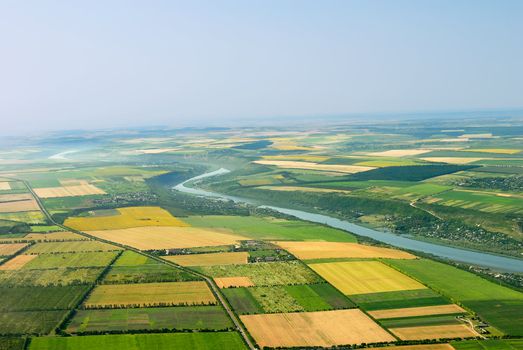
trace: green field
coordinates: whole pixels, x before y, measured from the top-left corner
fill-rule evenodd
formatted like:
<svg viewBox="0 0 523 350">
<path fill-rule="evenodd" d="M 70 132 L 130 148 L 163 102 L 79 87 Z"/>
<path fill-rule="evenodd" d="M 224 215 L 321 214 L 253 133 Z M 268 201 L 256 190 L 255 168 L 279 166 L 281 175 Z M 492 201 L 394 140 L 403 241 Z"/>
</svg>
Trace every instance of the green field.
<svg viewBox="0 0 523 350">
<path fill-rule="evenodd" d="M 52 253 L 87 252 L 97 252 L 108 251 L 121 250 L 121 248 L 105 243 L 97 241 L 70 241 L 68 242 L 56 242 L 38 243 L 31 246 L 26 252 L 26 254 L 41 254 Z"/>
<path fill-rule="evenodd" d="M 116 252 L 81 252 L 77 253 L 68 253 L 46 254 L 38 255 L 38 257 L 32 260 L 22 267 L 24 269 L 47 269 L 73 267 L 103 267 L 109 265 L 111 261 L 115 258 L 118 253 Z"/>
<path fill-rule="evenodd" d="M 156 329 L 183 330 L 195 329 L 214 330 L 226 330 L 232 327 L 232 322 L 220 306 L 200 306 L 196 307 L 184 306 L 178 307 L 139 308 L 121 309 L 87 310 L 79 310 L 67 328 L 67 332 L 75 333 L 105 331 L 152 330 Z"/>
<path fill-rule="evenodd" d="M 26 339 L 25 338 L 17 337 L 1 337 L 0 335 L 0 349 L 5 350 L 23 350 L 24 348 L 25 343 Z"/>
<path fill-rule="evenodd" d="M 238 333 L 232 332 L 212 332 L 210 333 L 192 333 L 136 334 L 92 336 L 76 337 L 51 337 L 33 338 L 29 347 L 30 350 L 81 350 L 104 349 L 139 350 L 160 350 L 183 349 L 204 350 L 225 349 L 232 350 L 247 349 Z"/>
<path fill-rule="evenodd" d="M 448 265 L 425 259 L 420 260 L 387 260 L 388 263 L 403 272 L 423 282 L 435 290 L 459 302 L 477 313 L 481 318 L 506 334 L 515 335 L 523 335 L 523 293 L 496 284 L 479 277 L 473 274 Z"/>
<path fill-rule="evenodd" d="M 263 313 L 264 311 L 260 304 L 253 296 L 250 292 L 248 288 L 241 287 L 239 288 L 233 288 L 223 289 L 222 292 L 225 296 L 235 311 L 239 314 L 254 314 Z"/>
<path fill-rule="evenodd" d="M 458 190 L 453 190 L 435 195 L 434 198 L 440 199 L 436 203 L 440 205 L 450 206 L 477 210 L 492 213 L 523 213 L 523 197 L 511 197 L 499 196 L 494 193 L 478 192 Z"/>
<path fill-rule="evenodd" d="M 68 286 L 64 287 L 0 287 L 0 312 L 11 311 L 25 311 L 48 310 L 70 309 L 76 305 L 88 290 L 89 286 Z"/>
<path fill-rule="evenodd" d="M 328 283 L 322 283 L 320 284 L 304 285 L 284 286 L 285 290 L 302 306 L 305 311 L 317 311 L 335 309 L 341 309 L 353 307 L 354 305 L 348 298 Z"/>
<path fill-rule="evenodd" d="M 431 316 L 409 317 L 405 318 L 385 319 L 379 321 L 381 325 L 387 328 L 426 326 L 444 325 L 451 324 L 457 324 L 462 323 L 457 320 L 455 315 L 433 315 Z"/>
<path fill-rule="evenodd" d="M 55 310 L 53 311 L 35 311 L 13 312 L 0 312 L 0 334 L 30 334 L 45 335 L 50 333 L 62 320 L 69 311 L 67 310 Z"/>
<path fill-rule="evenodd" d="M 523 339 L 503 339 L 501 340 L 472 340 L 457 342 L 452 342 L 451 345 L 457 350 L 519 350 L 523 349 Z"/>
<path fill-rule="evenodd" d="M 99 268 L 62 268 L 39 270 L 24 270 L 0 271 L 0 284 L 3 286 L 62 286 L 74 284 L 89 284 L 94 283 L 103 270 L 100 266 Z"/>
<path fill-rule="evenodd" d="M 403 188 L 394 192 L 394 196 L 401 199 L 408 200 L 413 200 L 422 197 L 435 194 L 449 190 L 452 187 L 428 183 L 423 183 L 412 186 Z"/>
<path fill-rule="evenodd" d="M 449 300 L 429 289 L 420 289 L 416 290 L 411 290 L 387 292 L 351 295 L 351 300 L 364 309 L 369 311 L 374 310 L 389 309 L 415 307 L 441 305 L 448 304 Z"/>
<path fill-rule="evenodd" d="M 286 285 L 319 283 L 324 281 L 319 276 L 300 262 L 296 261 L 290 261 L 288 262 L 281 262 L 259 263 L 240 265 L 232 265 L 211 266 L 199 267 L 196 269 L 207 275 L 214 277 L 235 277 L 240 276 L 249 277 L 253 283 L 257 286 Z"/>
<path fill-rule="evenodd" d="M 273 218 L 248 216 L 191 216 L 183 220 L 193 226 L 230 229 L 236 233 L 253 239 L 264 240 L 318 240 L 348 242 L 356 242 L 356 238 L 352 235 L 346 232 L 321 225 L 302 221 L 278 219 Z"/>
</svg>

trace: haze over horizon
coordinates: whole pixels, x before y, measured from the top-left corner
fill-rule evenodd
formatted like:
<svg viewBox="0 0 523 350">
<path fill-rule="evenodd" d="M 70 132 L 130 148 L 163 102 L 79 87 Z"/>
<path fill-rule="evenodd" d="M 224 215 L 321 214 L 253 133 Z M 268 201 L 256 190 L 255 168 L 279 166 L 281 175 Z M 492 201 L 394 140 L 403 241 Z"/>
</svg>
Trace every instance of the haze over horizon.
<svg viewBox="0 0 523 350">
<path fill-rule="evenodd" d="M 1 128 L 2 135 L 53 130 L 137 126 L 151 124 L 182 125 L 227 123 L 236 120 L 283 116 L 339 115 L 360 113 L 457 110 L 514 109 L 522 107 L 523 55 L 523 1 L 394 1 L 255 1 L 200 1 L 196 2 L 158 1 L 143 3 L 135 1 L 91 2 L 38 1 L 16 2 L 0 2 L 0 77 L 0 117 L 11 122 Z"/>
</svg>

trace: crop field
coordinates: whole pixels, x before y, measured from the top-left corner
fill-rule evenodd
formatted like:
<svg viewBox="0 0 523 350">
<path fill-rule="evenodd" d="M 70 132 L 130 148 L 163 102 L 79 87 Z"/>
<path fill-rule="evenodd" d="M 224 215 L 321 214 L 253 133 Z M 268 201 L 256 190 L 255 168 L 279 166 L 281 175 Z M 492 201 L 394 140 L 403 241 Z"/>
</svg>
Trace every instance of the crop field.
<svg viewBox="0 0 523 350">
<path fill-rule="evenodd" d="M 356 243 L 334 242 L 305 242 L 281 241 L 275 243 L 284 249 L 290 252 L 298 258 L 303 260 L 310 259 L 335 258 L 381 258 L 404 259 L 415 259 L 416 257 L 409 253 L 399 250 L 360 244 Z"/>
<path fill-rule="evenodd" d="M 382 180 L 405 181 L 420 181 L 434 177 L 452 173 L 473 168 L 474 166 L 469 165 L 437 164 L 432 164 L 428 165 L 398 166 L 379 168 L 362 173 L 354 174 L 350 176 L 350 180 Z"/>
<path fill-rule="evenodd" d="M 20 212 L 0 213 L 0 220 L 7 220 L 12 221 L 23 222 L 29 224 L 41 224 L 45 223 L 45 218 L 44 214 L 40 211 L 26 211 Z"/>
<path fill-rule="evenodd" d="M 18 270 L 25 266 L 28 263 L 38 256 L 34 255 L 25 255 L 21 254 L 21 255 L 16 256 L 1 265 L 0 266 L 0 270 L 5 271 L 14 270 Z"/>
<path fill-rule="evenodd" d="M 161 306 L 184 305 L 208 305 L 216 303 L 216 299 L 205 282 L 195 281 L 197 282 L 174 282 L 135 284 L 112 285 L 100 285 L 95 288 L 85 303 L 85 308 L 107 308 L 137 306 Z"/>
<path fill-rule="evenodd" d="M 258 160 L 253 163 L 264 165 L 271 165 L 276 166 L 283 169 L 302 169 L 309 170 L 328 171 L 351 174 L 355 173 L 362 172 L 374 169 L 374 167 L 365 166 L 347 165 L 319 164 L 321 163 L 298 161 L 271 160 L 270 160 Z"/>
<path fill-rule="evenodd" d="M 449 314 L 458 314 L 467 313 L 464 309 L 459 306 L 455 304 L 450 304 L 446 305 L 429 306 L 421 307 L 406 308 L 396 309 L 390 309 L 370 311 L 368 312 L 373 318 L 377 319 L 398 318 L 403 317 L 424 316 L 428 315 Z"/>
<path fill-rule="evenodd" d="M 244 237 L 233 234 L 218 232 L 216 230 L 193 227 L 137 227 L 133 228 L 96 231 L 88 231 L 88 233 L 99 238 L 111 241 L 136 248 L 142 250 L 149 250 L 198 247 L 209 246 L 217 246 L 238 244 L 240 240 L 244 240 Z"/>
<path fill-rule="evenodd" d="M 0 244 L 0 256 L 7 256 L 12 255 L 16 253 L 20 250 L 24 248 L 29 244 L 26 243 L 14 243 L 10 244 Z"/>
<path fill-rule="evenodd" d="M 5 181 L 0 181 L 0 191 L 11 190 L 11 186 L 10 186 L 9 182 Z"/>
<path fill-rule="evenodd" d="M 254 283 L 247 277 L 218 277 L 213 279 L 219 288 L 243 287 L 247 287 L 254 286 Z"/>
<path fill-rule="evenodd" d="M 64 224 L 75 229 L 84 231 L 107 230 L 121 229 L 137 227 L 156 226 L 174 226 L 178 227 L 187 226 L 184 222 L 174 217 L 167 211 L 159 207 L 126 207 L 117 209 L 118 215 L 97 215 L 95 211 L 91 217 L 72 217 L 67 219 Z"/>
<path fill-rule="evenodd" d="M 463 325 L 463 322 L 457 319 L 455 315 L 427 315 L 429 316 L 406 317 L 401 318 L 385 319 L 381 319 L 379 322 L 382 326 L 389 329 L 392 328 L 418 327 L 425 326 L 448 325 Z"/>
<path fill-rule="evenodd" d="M 299 191 L 305 192 L 328 193 L 351 193 L 349 192 L 351 191 L 334 189 L 324 188 L 304 187 L 298 186 L 261 186 L 256 188 L 260 189 L 278 191 L 290 192 Z"/>
<path fill-rule="evenodd" d="M 33 196 L 29 193 L 20 193 L 18 194 L 0 194 L 0 203 L 4 203 L 21 201 L 28 200 L 34 200 Z"/>
<path fill-rule="evenodd" d="M 205 266 L 239 264 L 247 264 L 249 255 L 247 252 L 224 252 L 220 253 L 196 254 L 166 256 L 162 258 L 176 263 L 182 266 Z"/>
<path fill-rule="evenodd" d="M 46 287 L 7 287 L 1 286 L 0 291 L 2 297 L 0 300 L 0 311 L 25 311 L 48 310 L 69 309 L 73 307 L 88 290 L 88 286 Z"/>
<path fill-rule="evenodd" d="M 42 269 L 65 268 L 96 267 L 103 267 L 109 265 L 111 261 L 115 258 L 118 253 L 116 252 L 80 252 L 76 253 L 63 253 L 47 254 L 35 255 L 37 256 L 22 267 L 25 269 Z"/>
<path fill-rule="evenodd" d="M 478 191 L 452 190 L 437 195 L 430 201 L 441 205 L 450 206 L 477 210 L 492 213 L 523 213 L 523 197 L 506 195 L 505 197 L 497 194 Z"/>
<path fill-rule="evenodd" d="M 310 264 L 309 266 L 320 275 L 346 295 L 408 290 L 422 289 L 426 287 L 420 283 L 381 263 L 376 261 L 352 261 L 348 262 L 338 262 L 330 263 Z"/>
<path fill-rule="evenodd" d="M 424 158 L 419 158 L 428 162 L 440 163 L 457 164 L 459 165 L 464 164 L 468 164 L 476 162 L 484 159 L 486 158 L 479 157 L 473 158 L 475 157 L 422 157 Z"/>
<path fill-rule="evenodd" d="M 11 312 L 0 312 L 0 334 L 26 334 L 45 335 L 51 332 L 61 321 L 68 312 L 67 310 L 52 310 L 50 311 L 33 311 Z"/>
<path fill-rule="evenodd" d="M 280 262 L 258 263 L 243 265 L 206 266 L 197 268 L 203 273 L 212 277 L 247 277 L 257 286 L 285 285 L 318 283 L 323 281 L 316 274 L 301 263 L 297 261 L 292 261 L 288 262 Z"/>
<path fill-rule="evenodd" d="M 279 347 L 320 346 L 328 347 L 338 345 L 394 341 L 393 337 L 374 322 L 360 310 L 354 309 L 350 310 L 343 310 L 312 312 L 258 315 L 245 315 L 240 318 L 256 341 L 260 346 Z"/>
<path fill-rule="evenodd" d="M 240 288 L 230 288 L 222 290 L 222 292 L 225 296 L 232 307 L 236 313 L 241 314 L 259 314 L 264 312 L 262 306 L 254 297 L 248 288 L 238 287 Z"/>
<path fill-rule="evenodd" d="M 459 302 L 466 307 L 471 309 L 487 322 L 504 333 L 512 335 L 523 335 L 523 293 L 496 284 L 481 278 L 473 274 L 448 265 L 429 260 L 388 260 L 388 263 L 415 278 L 422 281 L 435 290 Z"/>
<path fill-rule="evenodd" d="M 238 333 L 234 332 L 205 332 L 201 333 L 174 333 L 152 334 L 134 334 L 112 335 L 89 336 L 77 337 L 46 337 L 34 338 L 29 346 L 29 350 L 81 350 L 104 349 L 141 350 L 148 349 L 163 350 L 182 349 L 205 350 L 223 349 L 238 350 L 244 350 L 246 347 Z"/>
<path fill-rule="evenodd" d="M 68 326 L 67 331 L 72 333 L 116 331 L 143 330 L 165 329 L 188 330 L 188 329 L 195 330 L 199 329 L 210 330 L 225 330 L 232 327 L 232 322 L 220 306 L 181 306 L 175 307 L 139 308 L 117 309 L 79 310 L 71 322 Z"/>
<path fill-rule="evenodd" d="M 471 340 L 459 342 L 452 342 L 451 344 L 455 350 L 519 350 L 523 349 L 523 339 L 495 339 L 493 340 Z"/>
<path fill-rule="evenodd" d="M 433 150 L 429 149 L 394 149 L 392 150 L 383 151 L 379 152 L 375 152 L 367 153 L 367 155 L 374 156 L 393 157 L 397 157 L 414 156 L 430 152 Z"/>
<path fill-rule="evenodd" d="M 417 199 L 421 197 L 437 194 L 451 189 L 451 186 L 445 186 L 436 184 L 428 183 L 422 183 L 415 185 L 411 186 L 402 188 L 394 192 L 395 199 L 396 198 L 407 200 L 412 200 Z"/>
<path fill-rule="evenodd" d="M 2 286 L 60 286 L 84 284 L 89 284 L 94 283 L 104 268 L 99 268 L 63 268 L 39 270 L 23 270 L 0 271 L 0 282 Z"/>
<path fill-rule="evenodd" d="M 220 229 L 231 230 L 236 234 L 252 239 L 265 240 L 319 240 L 337 242 L 356 242 L 356 238 L 350 233 L 325 226 L 313 223 L 295 220 L 289 220 L 266 217 L 242 216 L 223 216 L 210 215 L 206 216 L 191 216 L 183 220 L 193 226 Z"/>
<path fill-rule="evenodd" d="M 105 194 L 106 192 L 92 184 L 84 183 L 86 184 L 68 186 L 50 187 L 38 188 L 34 188 L 34 191 L 38 197 L 43 198 L 69 197 Z"/>
<path fill-rule="evenodd" d="M 9 242 L 25 242 L 30 241 L 41 242 L 64 241 L 77 241 L 81 240 L 86 241 L 90 239 L 75 233 L 69 232 L 63 232 L 39 233 L 29 233 L 24 235 L 20 237 L 12 238 L 4 238 L 0 239 L 0 243 Z"/>
<path fill-rule="evenodd" d="M 463 324 L 456 325 L 446 325 L 428 326 L 412 327 L 392 328 L 388 329 L 399 338 L 402 340 L 413 340 L 436 339 L 463 338 L 479 336 L 477 335 L 479 334 L 467 325 Z"/>
<path fill-rule="evenodd" d="M 373 348 L 373 350 L 455 350 L 451 345 L 447 344 L 424 344 L 422 345 L 410 345 L 390 347 L 381 347 Z"/>
<path fill-rule="evenodd" d="M 36 211 L 40 209 L 36 201 L 31 196 L 31 199 L 24 200 L 8 201 L 0 201 L 0 213 L 12 213 L 19 212 Z"/>
<path fill-rule="evenodd" d="M 445 305 L 449 304 L 449 300 L 443 297 L 430 289 L 419 289 L 415 290 L 410 290 L 390 292 L 372 293 L 361 294 L 355 295 L 351 295 L 350 299 L 358 304 L 358 305 L 366 310 L 381 310 L 390 309 L 409 308 L 426 306 Z"/>
<path fill-rule="evenodd" d="M 38 243 L 33 245 L 27 250 L 26 254 L 40 254 L 55 253 L 90 252 L 103 252 L 110 251 L 121 250 L 121 248 L 106 243 L 95 241 L 71 241 L 69 242 L 54 242 Z"/>
</svg>

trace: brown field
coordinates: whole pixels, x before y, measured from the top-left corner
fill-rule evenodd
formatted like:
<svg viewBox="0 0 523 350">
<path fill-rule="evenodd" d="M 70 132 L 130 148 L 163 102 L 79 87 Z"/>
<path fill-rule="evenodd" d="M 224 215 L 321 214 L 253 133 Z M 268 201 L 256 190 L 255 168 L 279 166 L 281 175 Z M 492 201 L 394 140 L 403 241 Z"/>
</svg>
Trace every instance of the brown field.
<svg viewBox="0 0 523 350">
<path fill-rule="evenodd" d="M 466 164 L 481 160 L 487 159 L 489 158 L 477 158 L 457 157 L 428 157 L 420 159 L 431 162 L 437 162 L 453 164 Z"/>
<path fill-rule="evenodd" d="M 456 349 L 449 344 L 427 344 L 425 345 L 409 345 L 403 346 L 389 347 L 385 347 L 371 348 L 374 350 L 428 350 L 454 350 Z"/>
<path fill-rule="evenodd" d="M 389 330 L 399 338 L 402 340 L 413 340 L 458 338 L 475 337 L 479 334 L 465 324 L 455 324 L 453 325 L 422 326 L 418 327 L 389 328 Z"/>
<path fill-rule="evenodd" d="M 239 316 L 260 347 L 281 347 L 318 346 L 329 347 L 337 345 L 369 343 L 394 341 L 395 339 L 387 332 L 379 326 L 361 311 L 357 309 L 342 310 L 315 312 L 251 315 Z"/>
<path fill-rule="evenodd" d="M 29 193 L 22 193 L 20 194 L 6 194 L 0 195 L 0 202 L 5 202 L 20 201 L 33 199 L 32 195 Z"/>
<path fill-rule="evenodd" d="M 0 256 L 5 256 L 12 255 L 14 254 L 28 245 L 27 243 L 13 243 L 9 244 L 0 244 Z"/>
<path fill-rule="evenodd" d="M 0 202 L 0 213 L 6 213 L 23 212 L 39 210 L 39 207 L 35 199 L 30 199 L 26 200 L 20 200 L 8 202 Z"/>
<path fill-rule="evenodd" d="M 237 244 L 241 240 L 247 239 L 241 236 L 219 232 L 214 230 L 191 227 L 153 227 L 139 227 L 124 229 L 96 231 L 89 231 L 88 233 L 94 236 L 143 250 L 179 248 L 187 248 L 209 246 L 216 246 Z"/>
<path fill-rule="evenodd" d="M 306 187 L 292 186 L 261 186 L 258 188 L 262 189 L 278 191 L 295 192 L 293 191 L 312 192 L 333 193 L 333 192 L 340 193 L 349 193 L 352 191 L 344 190 L 329 189 L 323 188 Z"/>
<path fill-rule="evenodd" d="M 2 181 L 1 183 L 0 181 L 0 190 L 10 190 L 11 188 L 10 184 L 8 183 L 10 182 L 6 182 Z"/>
<path fill-rule="evenodd" d="M 0 266 L 0 270 L 16 270 L 20 269 L 26 264 L 37 257 L 39 255 L 18 255 L 1 265 Z"/>
<path fill-rule="evenodd" d="M 428 315 L 450 314 L 454 314 L 467 313 L 464 309 L 459 306 L 455 304 L 450 304 L 448 305 L 429 306 L 421 307 L 404 308 L 396 309 L 392 309 L 371 311 L 367 312 L 376 319 L 398 318 L 405 317 L 423 316 Z"/>
<path fill-rule="evenodd" d="M 249 287 L 254 286 L 254 284 L 249 277 L 223 277 L 217 278 L 219 277 L 215 278 L 214 279 L 214 280 L 219 288 L 243 287 Z"/>
<path fill-rule="evenodd" d="M 215 304 L 216 300 L 213 294 L 204 281 L 197 281 L 195 282 L 175 282 L 153 283 L 133 284 L 111 285 L 100 285 L 95 288 L 85 303 L 85 308 L 110 307 L 114 305 L 120 307 L 131 306 L 140 305 L 138 306 L 182 305 L 188 305 Z"/>
<path fill-rule="evenodd" d="M 80 196 L 102 194 L 106 192 L 91 184 L 79 184 L 81 185 L 65 186 L 56 187 L 40 188 L 35 188 L 34 190 L 38 197 L 43 198 L 54 198 L 61 197 Z"/>
<path fill-rule="evenodd" d="M 328 171 L 346 173 L 350 174 L 375 169 L 375 167 L 360 166 L 346 165 L 340 165 L 320 164 L 312 162 L 294 161 L 265 160 L 254 161 L 254 163 L 265 165 L 272 165 L 276 166 L 280 168 L 313 170 Z"/>
<path fill-rule="evenodd" d="M 162 257 L 167 260 L 171 261 L 182 266 L 205 266 L 222 265 L 247 264 L 249 254 L 246 252 L 223 252 L 219 253 L 195 254 L 184 255 L 180 255 L 166 256 Z"/>
<path fill-rule="evenodd" d="M 390 150 L 379 152 L 375 152 L 367 153 L 367 155 L 374 156 L 394 157 L 413 156 L 430 152 L 433 151 L 430 149 L 406 149 L 402 150 Z"/>
<path fill-rule="evenodd" d="M 350 261 L 348 262 L 318 263 L 309 265 L 312 269 L 346 295 L 360 294 L 408 290 L 423 289 L 427 288 L 420 283 L 378 261 Z"/>
<path fill-rule="evenodd" d="M 416 256 L 400 250 L 364 245 L 356 243 L 334 242 L 313 242 L 281 241 L 274 243 L 287 250 L 300 259 L 343 258 L 380 258 L 403 259 L 415 259 Z"/>
</svg>

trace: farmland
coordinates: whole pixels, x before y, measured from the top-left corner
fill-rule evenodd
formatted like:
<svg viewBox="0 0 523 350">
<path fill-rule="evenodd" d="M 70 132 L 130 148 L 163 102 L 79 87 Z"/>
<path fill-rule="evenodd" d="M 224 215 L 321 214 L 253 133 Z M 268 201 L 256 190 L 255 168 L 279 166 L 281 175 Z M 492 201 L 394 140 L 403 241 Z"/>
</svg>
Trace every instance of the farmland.
<svg viewBox="0 0 523 350">
<path fill-rule="evenodd" d="M 247 252 L 225 252 L 223 253 L 195 254 L 174 256 L 167 256 L 163 258 L 170 261 L 171 261 L 183 266 L 205 266 L 237 264 L 247 264 L 248 254 Z"/>
<path fill-rule="evenodd" d="M 426 315 L 447 314 L 454 314 L 467 313 L 464 309 L 454 304 L 447 305 L 431 306 L 407 308 L 395 309 L 387 309 L 383 310 L 371 311 L 369 313 L 373 318 L 377 319 L 396 318 L 403 317 L 422 316 Z"/>
<path fill-rule="evenodd" d="M 12 255 L 19 251 L 27 246 L 27 244 L 21 243 L 14 243 L 12 244 L 0 244 L 0 256 L 7 256 Z"/>
<path fill-rule="evenodd" d="M 472 340 L 461 342 L 452 342 L 452 346 L 457 350 L 518 350 L 523 348 L 523 339 L 503 339 L 501 340 Z"/>
<path fill-rule="evenodd" d="M 100 268 L 59 268 L 39 270 L 11 269 L 6 269 L 0 272 L 0 284 L 6 286 L 61 286 L 83 284 L 90 284 L 95 282 L 102 272 L 103 268 L 99 267 Z"/>
<path fill-rule="evenodd" d="M 75 267 L 75 268 L 86 267 L 103 267 L 108 265 L 115 258 L 118 253 L 116 252 L 79 252 L 77 253 L 64 253 L 46 254 L 36 255 L 36 258 L 32 259 L 22 266 L 25 269 L 45 269 Z"/>
<path fill-rule="evenodd" d="M 74 241 L 70 242 L 60 242 L 38 243 L 30 247 L 26 252 L 26 254 L 38 254 L 61 253 L 84 252 L 103 252 L 108 251 L 121 250 L 122 249 L 115 246 L 101 242 L 95 241 Z"/>
<path fill-rule="evenodd" d="M 351 300 L 355 301 L 358 305 L 366 310 L 377 310 L 388 309 L 407 308 L 450 304 L 448 300 L 430 289 L 417 289 L 415 290 L 409 290 L 389 292 L 371 293 L 351 295 Z"/>
</svg>

